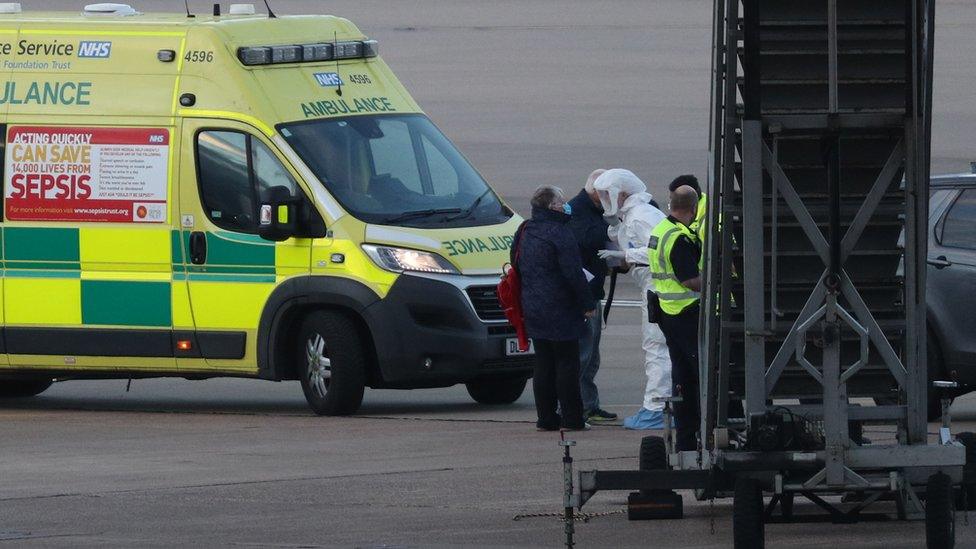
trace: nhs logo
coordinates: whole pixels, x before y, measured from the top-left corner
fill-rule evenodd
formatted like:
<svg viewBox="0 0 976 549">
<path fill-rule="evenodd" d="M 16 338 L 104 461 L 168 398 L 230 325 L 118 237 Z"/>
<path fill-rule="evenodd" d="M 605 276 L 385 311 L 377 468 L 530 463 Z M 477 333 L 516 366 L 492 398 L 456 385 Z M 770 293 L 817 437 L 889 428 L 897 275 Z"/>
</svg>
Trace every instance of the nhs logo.
<svg viewBox="0 0 976 549">
<path fill-rule="evenodd" d="M 79 43 L 78 56 L 80 58 L 109 58 L 111 54 L 112 42 L 94 41 L 83 41 Z"/>
<path fill-rule="evenodd" d="M 326 73 L 315 73 L 314 76 L 319 85 L 323 87 L 337 87 L 343 84 L 341 77 L 336 72 L 328 72 Z"/>
</svg>

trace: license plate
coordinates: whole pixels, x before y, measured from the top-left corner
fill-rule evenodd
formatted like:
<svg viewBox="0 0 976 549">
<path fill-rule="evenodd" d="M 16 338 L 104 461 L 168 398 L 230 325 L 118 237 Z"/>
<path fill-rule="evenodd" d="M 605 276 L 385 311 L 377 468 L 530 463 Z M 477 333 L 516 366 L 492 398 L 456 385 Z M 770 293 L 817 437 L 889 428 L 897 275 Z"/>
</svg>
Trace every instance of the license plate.
<svg viewBox="0 0 976 549">
<path fill-rule="evenodd" d="M 508 338 L 506 341 L 506 356 L 516 356 L 535 355 L 534 343 L 530 338 L 529 342 L 529 347 L 527 351 L 523 352 L 519 351 L 518 344 L 518 338 Z"/>
</svg>

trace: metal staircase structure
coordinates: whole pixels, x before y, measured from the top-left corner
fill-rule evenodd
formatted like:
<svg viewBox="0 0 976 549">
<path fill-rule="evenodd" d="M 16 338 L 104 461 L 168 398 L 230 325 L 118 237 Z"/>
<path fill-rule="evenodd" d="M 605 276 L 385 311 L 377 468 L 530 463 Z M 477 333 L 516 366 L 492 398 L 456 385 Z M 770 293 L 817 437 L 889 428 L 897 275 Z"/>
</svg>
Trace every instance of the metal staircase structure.
<svg viewBox="0 0 976 549">
<path fill-rule="evenodd" d="M 669 471 L 588 471 L 580 474 L 581 504 L 598 490 L 640 489 L 653 491 L 696 488 L 699 499 L 734 496 L 733 527 L 737 548 L 762 546 L 764 522 L 811 519 L 792 514 L 794 496 L 809 499 L 837 523 L 866 519 L 865 509 L 884 498 L 896 501 L 896 518 L 925 518 L 929 546 L 944 546 L 955 535 L 951 525 L 951 485 L 961 482 L 966 449 L 951 438 L 947 422 L 937 443 L 928 439 L 925 282 L 935 0 L 715 0 L 711 149 L 699 348 L 702 419 L 699 451 L 668 453 Z M 862 425 L 871 425 L 884 434 L 873 443 L 860 434 Z M 850 505 L 836 496 L 854 497 Z"/>
<path fill-rule="evenodd" d="M 780 501 L 802 494 L 836 516 L 841 508 L 826 502 L 822 495 L 858 492 L 867 503 L 893 492 L 902 518 L 924 513 L 917 490 L 942 470 L 958 482 L 965 459 L 956 443 L 928 444 L 925 281 L 932 90 L 934 0 L 720 0 L 716 2 L 713 106 L 711 195 L 701 329 L 704 454 L 711 457 L 713 466 L 750 480 Z M 871 444 L 860 435 L 861 424 L 888 425 L 893 439 Z M 729 400 L 744 402 L 745 418 L 728 418 Z M 787 428 L 806 432 L 804 442 L 783 440 Z M 877 404 L 865 407 L 853 400 L 864 398 Z"/>
<path fill-rule="evenodd" d="M 766 412 L 768 399 L 826 399 L 822 419 L 842 427 L 866 412 L 837 401 L 864 396 L 891 404 L 870 410 L 871 419 L 900 422 L 911 445 L 925 442 L 926 418 L 924 296 L 925 255 L 931 83 L 931 29 L 924 3 L 902 0 L 748 0 L 718 3 L 724 25 L 717 25 L 713 151 L 711 230 L 706 252 L 708 290 L 702 332 L 711 398 L 706 421 L 710 426 L 727 425 L 722 401 L 729 393 L 747 403 L 747 417 Z M 900 273 L 902 254 L 906 264 L 918 266 Z M 829 377 L 843 383 L 823 383 Z M 844 432 L 834 442 L 844 444 Z M 904 247 L 899 237 L 905 228 Z"/>
</svg>

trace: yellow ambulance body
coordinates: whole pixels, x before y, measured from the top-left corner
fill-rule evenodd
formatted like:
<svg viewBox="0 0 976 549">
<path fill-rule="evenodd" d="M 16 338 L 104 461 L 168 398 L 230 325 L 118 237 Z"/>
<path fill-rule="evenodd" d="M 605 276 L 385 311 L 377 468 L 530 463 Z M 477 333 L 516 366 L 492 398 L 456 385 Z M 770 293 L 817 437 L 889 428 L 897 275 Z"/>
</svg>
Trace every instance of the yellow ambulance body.
<svg viewBox="0 0 976 549">
<path fill-rule="evenodd" d="M 0 396 L 28 396 L 44 391 L 53 379 L 240 376 L 276 380 L 300 380 L 310 406 L 320 414 L 348 414 L 359 408 L 364 388 L 418 388 L 466 383 L 473 398 L 486 403 L 513 402 L 523 391 L 533 357 L 518 354 L 493 290 L 520 220 L 429 120 L 377 54 L 378 46 L 346 19 L 328 16 L 227 15 L 220 17 L 108 13 L 0 13 L 0 55 L 5 81 L 0 92 L 0 121 L 4 135 L 0 367 Z"/>
</svg>

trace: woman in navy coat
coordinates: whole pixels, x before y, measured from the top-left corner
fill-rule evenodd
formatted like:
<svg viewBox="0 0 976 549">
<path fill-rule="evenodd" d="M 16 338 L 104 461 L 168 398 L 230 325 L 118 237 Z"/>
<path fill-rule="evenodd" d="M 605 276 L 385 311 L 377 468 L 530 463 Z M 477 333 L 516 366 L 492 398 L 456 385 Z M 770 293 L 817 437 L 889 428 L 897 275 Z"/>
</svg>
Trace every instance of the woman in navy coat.
<svg viewBox="0 0 976 549">
<path fill-rule="evenodd" d="M 537 359 L 533 380 L 533 387 L 538 417 L 537 426 L 540 430 L 577 429 L 589 428 L 584 420 L 579 385 L 579 340 L 584 331 L 586 319 L 594 314 L 596 306 L 583 269 L 578 245 L 568 224 L 572 212 L 559 187 L 542 186 L 535 191 L 531 200 L 532 216 L 515 235 L 518 257 L 516 262 L 514 248 L 512 252 L 513 264 L 517 267 L 522 283 L 522 306 L 527 334 L 533 341 Z"/>
</svg>

